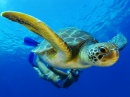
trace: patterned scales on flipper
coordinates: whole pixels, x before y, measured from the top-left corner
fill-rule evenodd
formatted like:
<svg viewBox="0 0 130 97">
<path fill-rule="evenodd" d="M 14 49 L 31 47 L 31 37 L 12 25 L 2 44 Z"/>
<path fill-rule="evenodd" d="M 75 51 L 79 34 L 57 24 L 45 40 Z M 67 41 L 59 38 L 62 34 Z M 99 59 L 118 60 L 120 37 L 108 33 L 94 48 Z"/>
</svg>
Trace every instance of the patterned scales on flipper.
<svg viewBox="0 0 130 97">
<path fill-rule="evenodd" d="M 72 28 L 67 28 L 61 29 L 57 31 L 56 32 L 57 35 L 63 39 L 66 43 L 68 45 L 72 48 L 76 48 L 75 49 L 79 48 L 80 50 L 80 46 L 86 41 L 89 43 L 90 42 L 95 42 L 96 44 L 97 40 L 95 38 L 88 33 L 79 29 L 75 28 L 74 28 L 70 27 Z M 35 50 L 37 53 L 42 54 L 47 51 L 51 50 L 54 48 L 45 40 L 43 40 Z"/>
</svg>

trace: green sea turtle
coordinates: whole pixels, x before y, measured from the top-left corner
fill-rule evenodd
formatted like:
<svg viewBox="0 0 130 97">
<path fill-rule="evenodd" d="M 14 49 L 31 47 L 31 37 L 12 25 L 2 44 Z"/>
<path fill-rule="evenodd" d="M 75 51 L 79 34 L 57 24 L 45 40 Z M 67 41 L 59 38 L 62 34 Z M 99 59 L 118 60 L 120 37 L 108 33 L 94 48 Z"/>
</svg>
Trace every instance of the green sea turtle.
<svg viewBox="0 0 130 97">
<path fill-rule="evenodd" d="M 27 28 L 31 31 L 39 35 L 45 39 L 46 41 L 41 42 L 38 47 L 34 50 L 33 51 L 46 63 L 51 66 L 65 69 L 78 68 L 86 68 L 94 65 L 95 66 L 100 66 L 104 67 L 113 65 L 118 59 L 119 57 L 119 52 L 118 48 L 115 44 L 111 42 L 107 42 L 99 43 L 98 42 L 93 36 L 88 33 L 76 28 L 66 28 L 58 31 L 57 34 L 52 31 L 46 24 L 39 20 L 29 15 L 23 13 L 11 11 L 7 11 L 2 13 L 2 16 L 8 18 L 8 19 L 21 24 Z"/>
</svg>

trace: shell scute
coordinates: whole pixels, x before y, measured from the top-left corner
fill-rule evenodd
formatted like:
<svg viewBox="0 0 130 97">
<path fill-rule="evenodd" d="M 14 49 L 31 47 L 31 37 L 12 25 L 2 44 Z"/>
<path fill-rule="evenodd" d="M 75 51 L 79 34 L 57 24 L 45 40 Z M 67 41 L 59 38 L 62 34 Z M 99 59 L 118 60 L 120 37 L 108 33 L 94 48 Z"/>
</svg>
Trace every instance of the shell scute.
<svg viewBox="0 0 130 97">
<path fill-rule="evenodd" d="M 61 29 L 56 32 L 56 33 L 60 38 L 64 40 L 65 43 L 66 41 L 66 44 L 72 47 L 76 47 L 77 46 L 82 42 L 86 40 L 88 40 L 88 42 L 91 41 L 89 42 L 94 41 L 96 41 L 90 34 L 86 32 L 76 28 L 63 28 L 65 29 Z M 39 52 L 45 52 L 53 48 L 46 40 L 43 40 L 35 50 L 37 50 Z"/>
</svg>

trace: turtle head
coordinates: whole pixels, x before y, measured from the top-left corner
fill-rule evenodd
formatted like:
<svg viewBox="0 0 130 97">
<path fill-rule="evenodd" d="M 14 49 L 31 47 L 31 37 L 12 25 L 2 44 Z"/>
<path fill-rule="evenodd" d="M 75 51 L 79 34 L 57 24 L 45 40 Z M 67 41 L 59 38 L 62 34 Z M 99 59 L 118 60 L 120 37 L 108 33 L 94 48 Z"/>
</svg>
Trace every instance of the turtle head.
<svg viewBox="0 0 130 97">
<path fill-rule="evenodd" d="M 94 66 L 102 66 L 102 67 L 114 65 L 113 64 L 118 60 L 119 56 L 119 52 L 117 46 L 114 44 L 106 42 L 107 43 L 98 43 L 87 46 L 89 47 L 85 46 L 87 47 L 84 46 L 83 48 L 82 57 L 84 61 L 86 57 L 86 62 L 87 60 L 89 64 L 94 64 Z M 86 56 L 85 54 L 86 52 Z"/>
</svg>

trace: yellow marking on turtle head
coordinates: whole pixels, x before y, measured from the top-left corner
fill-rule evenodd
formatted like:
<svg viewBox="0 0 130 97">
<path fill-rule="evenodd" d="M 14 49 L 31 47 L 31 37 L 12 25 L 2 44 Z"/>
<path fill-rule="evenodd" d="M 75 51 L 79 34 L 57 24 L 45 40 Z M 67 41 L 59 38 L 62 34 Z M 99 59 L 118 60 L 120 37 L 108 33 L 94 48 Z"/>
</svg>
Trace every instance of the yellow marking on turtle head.
<svg viewBox="0 0 130 97">
<path fill-rule="evenodd" d="M 117 46 L 111 43 L 96 43 L 98 44 L 94 44 L 90 47 L 89 52 L 89 58 L 93 63 L 94 65 L 99 66 L 111 66 L 112 65 L 118 60 L 119 56 L 119 52 L 117 47 L 115 47 Z"/>
</svg>

